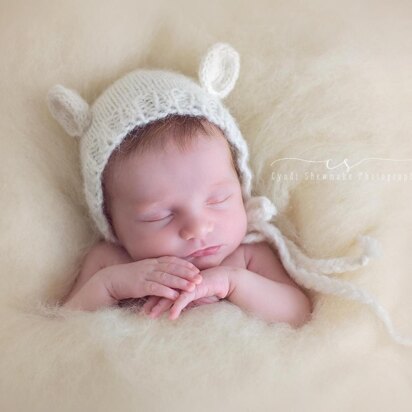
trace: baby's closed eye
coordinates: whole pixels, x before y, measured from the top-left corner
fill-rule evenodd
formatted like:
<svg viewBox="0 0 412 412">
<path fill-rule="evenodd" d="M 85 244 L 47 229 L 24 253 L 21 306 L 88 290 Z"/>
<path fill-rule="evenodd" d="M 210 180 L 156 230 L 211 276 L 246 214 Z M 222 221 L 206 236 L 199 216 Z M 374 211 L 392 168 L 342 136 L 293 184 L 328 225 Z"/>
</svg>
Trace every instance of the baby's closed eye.
<svg viewBox="0 0 412 412">
<path fill-rule="evenodd" d="M 218 204 L 226 202 L 232 195 L 227 196 L 227 195 L 223 196 L 222 196 L 214 198 L 208 201 L 208 204 Z"/>
<path fill-rule="evenodd" d="M 170 210 L 165 210 L 164 212 L 160 213 L 153 214 L 149 214 L 138 217 L 139 222 L 156 222 L 165 221 L 173 217 L 176 214 Z M 232 193 L 224 193 L 226 194 L 210 197 L 205 203 L 209 206 L 218 205 L 226 203 L 233 195 Z"/>
</svg>

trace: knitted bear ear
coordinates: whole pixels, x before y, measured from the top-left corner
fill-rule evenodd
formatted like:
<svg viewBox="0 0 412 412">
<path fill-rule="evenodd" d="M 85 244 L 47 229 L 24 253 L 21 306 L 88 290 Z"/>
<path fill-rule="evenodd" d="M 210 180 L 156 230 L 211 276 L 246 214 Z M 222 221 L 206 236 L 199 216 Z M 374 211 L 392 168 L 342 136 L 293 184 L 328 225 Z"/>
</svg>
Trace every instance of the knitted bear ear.
<svg viewBox="0 0 412 412">
<path fill-rule="evenodd" d="M 91 110 L 87 102 L 76 92 L 61 85 L 56 85 L 50 89 L 47 96 L 48 107 L 52 115 L 59 123 L 69 135 L 79 137 L 83 135 L 90 125 L 92 118 Z"/>
<path fill-rule="evenodd" d="M 205 54 L 201 61 L 199 68 L 199 79 L 203 88 L 209 93 L 223 99 L 225 97 L 230 93 L 234 86 L 239 75 L 240 63 L 240 58 L 238 53 L 231 45 L 224 43 L 215 43 Z"/>
</svg>

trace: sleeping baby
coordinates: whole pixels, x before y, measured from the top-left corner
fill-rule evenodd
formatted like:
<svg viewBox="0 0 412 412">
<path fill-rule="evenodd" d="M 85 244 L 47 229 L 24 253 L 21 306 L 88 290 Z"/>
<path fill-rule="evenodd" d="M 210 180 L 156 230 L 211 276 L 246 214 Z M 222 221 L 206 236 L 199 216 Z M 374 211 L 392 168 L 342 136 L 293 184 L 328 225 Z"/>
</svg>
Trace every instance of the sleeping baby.
<svg viewBox="0 0 412 412">
<path fill-rule="evenodd" d="M 234 156 L 222 132 L 206 119 L 173 115 L 148 125 L 145 129 L 130 133 L 112 155 L 104 172 L 105 212 L 120 245 L 103 242 L 97 245 L 87 257 L 73 290 L 65 300 L 64 307 L 91 310 L 116 303 L 123 299 L 151 296 L 142 308 L 153 318 L 170 309 L 169 319 L 176 319 L 182 310 L 192 302 L 196 305 L 225 299 L 269 322 L 287 322 L 297 327 L 308 320 L 311 310 L 309 299 L 287 274 L 275 253 L 267 243 L 241 244 L 247 230 L 247 218 Z"/>
<path fill-rule="evenodd" d="M 411 346 L 412 340 L 397 334 L 387 313 L 374 297 L 347 281 L 336 278 L 336 274 L 357 270 L 379 254 L 379 242 L 368 236 L 359 236 L 360 255 L 325 259 L 313 259 L 305 255 L 296 244 L 282 234 L 272 221 L 277 209 L 266 196 L 252 196 L 252 175 L 249 165 L 248 147 L 235 120 L 221 101 L 232 91 L 239 75 L 240 57 L 233 47 L 225 43 L 216 43 L 203 55 L 198 72 L 199 82 L 180 73 L 165 70 L 141 69 L 130 72 L 110 85 L 91 106 L 75 91 L 60 85 L 53 86 L 48 95 L 48 104 L 51 114 L 63 127 L 68 134 L 79 139 L 81 163 L 85 198 L 91 218 L 102 239 L 87 253 L 72 289 L 61 303 L 67 309 L 94 311 L 104 307 L 136 304 L 153 319 L 167 312 L 171 320 L 177 319 L 183 311 L 199 305 L 215 303 L 225 299 L 243 310 L 268 322 L 285 322 L 297 328 L 312 318 L 312 303 L 301 287 L 354 300 L 368 305 L 382 321 L 391 337 L 400 344 Z"/>
<path fill-rule="evenodd" d="M 186 309 L 224 299 L 268 322 L 285 322 L 298 328 L 310 319 L 312 309 L 310 300 L 285 270 L 274 248 L 260 235 L 255 223 L 268 218 L 269 198 L 251 196 L 251 173 L 248 163 L 248 147 L 234 119 L 221 101 L 232 89 L 239 73 L 239 56 L 231 46 L 219 42 L 206 53 L 199 68 L 200 85 L 180 73 L 162 70 L 135 70 L 113 83 L 90 107 L 76 92 L 57 84 L 48 94 L 49 110 L 69 134 L 80 139 L 81 160 L 85 194 L 90 213 L 103 239 L 91 248 L 85 258 L 73 287 L 62 303 L 65 308 L 91 311 L 136 300 L 145 301 L 142 310 L 153 319 L 167 312 L 173 321 Z"/>
</svg>

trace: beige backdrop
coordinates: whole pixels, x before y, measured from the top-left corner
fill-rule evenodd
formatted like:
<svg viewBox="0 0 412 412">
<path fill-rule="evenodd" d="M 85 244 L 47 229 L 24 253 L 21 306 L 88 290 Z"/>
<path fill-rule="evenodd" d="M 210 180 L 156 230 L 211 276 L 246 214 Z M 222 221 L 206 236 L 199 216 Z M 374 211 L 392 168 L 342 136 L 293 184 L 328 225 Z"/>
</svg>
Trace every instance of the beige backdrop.
<svg viewBox="0 0 412 412">
<path fill-rule="evenodd" d="M 340 275 L 374 294 L 390 314 L 399 333 L 411 336 L 412 290 L 410 255 L 412 220 L 412 162 L 368 161 L 353 168 L 353 173 L 407 173 L 409 181 L 364 180 L 339 182 L 272 180 L 272 173 L 303 173 L 322 169 L 318 166 L 292 160 L 273 163 L 278 158 L 331 159 L 335 166 L 346 158 L 351 166 L 365 158 L 412 159 L 412 56 L 412 5 L 410 1 L 320 0 L 189 1 L 93 0 L 52 1 L 0 0 L 0 159 L 0 268 L 0 410 L 5 411 L 369 411 L 409 411 L 412 398 L 412 349 L 394 344 L 375 315 L 363 305 L 332 296 L 313 294 L 316 305 L 312 321 L 297 331 L 283 324 L 268 325 L 226 302 L 192 309 L 173 324 L 166 318 L 152 321 L 116 308 L 92 313 L 75 313 L 52 306 L 69 290 L 84 250 L 97 239 L 86 210 L 82 194 L 77 141 L 67 136 L 47 111 L 45 96 L 55 82 L 77 90 L 90 104 L 114 79 L 140 66 L 173 69 L 195 77 L 201 55 L 216 41 L 230 42 L 241 54 L 241 73 L 234 92 L 225 100 L 250 145 L 256 192 L 270 196 L 280 210 L 275 223 L 312 257 L 330 257 L 356 253 L 355 236 L 364 233 L 378 238 L 383 248 L 383 256 L 360 271 Z"/>
</svg>

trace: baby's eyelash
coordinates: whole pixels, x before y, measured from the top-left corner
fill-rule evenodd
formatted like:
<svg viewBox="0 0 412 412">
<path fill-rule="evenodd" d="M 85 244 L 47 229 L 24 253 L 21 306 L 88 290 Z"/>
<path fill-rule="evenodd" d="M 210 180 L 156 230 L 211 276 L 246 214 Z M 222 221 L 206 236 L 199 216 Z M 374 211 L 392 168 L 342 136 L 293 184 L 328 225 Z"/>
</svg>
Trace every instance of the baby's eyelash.
<svg viewBox="0 0 412 412">
<path fill-rule="evenodd" d="M 173 213 L 170 214 L 162 218 L 149 220 L 141 220 L 141 221 L 146 223 L 155 222 L 159 222 L 169 218 L 173 216 Z M 223 203 L 229 199 L 232 195 L 230 195 L 221 200 L 209 202 L 206 204 L 211 205 L 219 204 Z"/>
<path fill-rule="evenodd" d="M 172 216 L 172 214 L 171 214 L 169 215 L 168 215 L 164 217 L 159 219 L 147 220 L 143 220 L 143 222 L 156 222 L 164 220 Z"/>
<path fill-rule="evenodd" d="M 230 198 L 232 196 L 231 195 L 227 196 L 227 197 L 223 199 L 218 201 L 210 202 L 207 204 L 219 204 L 224 202 Z"/>
</svg>

